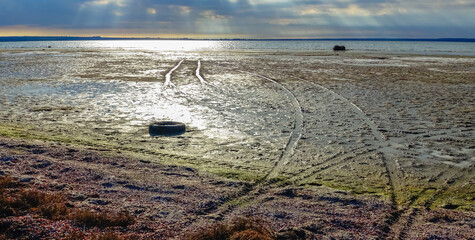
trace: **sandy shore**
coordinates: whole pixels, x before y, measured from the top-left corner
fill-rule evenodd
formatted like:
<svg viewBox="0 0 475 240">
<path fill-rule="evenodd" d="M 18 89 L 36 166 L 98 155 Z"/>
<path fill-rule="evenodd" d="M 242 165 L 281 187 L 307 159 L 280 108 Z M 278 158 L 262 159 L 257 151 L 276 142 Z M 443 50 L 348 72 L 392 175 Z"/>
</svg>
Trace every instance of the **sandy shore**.
<svg viewBox="0 0 475 240">
<path fill-rule="evenodd" d="M 141 236 L 160 238 L 180 237 L 190 229 L 247 214 L 257 215 L 269 221 L 275 231 L 284 237 L 290 231 L 303 231 L 307 238 L 331 235 L 338 239 L 352 236 L 357 239 L 380 238 L 424 239 L 434 235 L 456 239 L 460 236 L 469 236 L 474 226 L 474 136 L 473 121 L 475 117 L 474 86 L 475 59 L 468 57 L 418 56 L 347 53 L 177 52 L 94 51 L 50 50 L 46 51 L 1 51 L 0 61 L 5 67 L 0 70 L 0 97 L 1 171 L 12 176 L 25 179 L 37 188 L 65 193 L 76 207 L 115 210 L 126 209 L 139 219 L 133 230 Z M 189 128 L 186 134 L 174 137 L 149 137 L 147 124 L 162 119 L 184 121 Z M 46 161 L 46 167 L 33 167 Z M 137 230 L 145 225 L 149 231 Z"/>
</svg>

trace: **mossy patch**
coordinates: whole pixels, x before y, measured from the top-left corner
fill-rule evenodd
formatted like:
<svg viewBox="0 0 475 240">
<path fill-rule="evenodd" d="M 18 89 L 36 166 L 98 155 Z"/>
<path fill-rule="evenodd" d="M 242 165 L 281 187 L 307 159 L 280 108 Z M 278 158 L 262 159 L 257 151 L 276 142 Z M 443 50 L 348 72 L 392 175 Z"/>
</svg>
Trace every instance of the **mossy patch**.
<svg viewBox="0 0 475 240">
<path fill-rule="evenodd" d="M 104 141 L 81 135 L 74 136 L 70 135 L 53 135 L 35 130 L 32 127 L 23 125 L 10 125 L 4 124 L 0 126 L 0 136 L 2 136 L 27 140 L 39 140 L 49 142 L 57 142 L 77 145 L 82 146 L 98 148 L 106 150 L 116 150 L 133 157 L 139 158 L 145 156 L 154 156 L 159 158 L 153 158 L 153 161 L 161 164 L 170 165 L 190 167 L 228 179 L 253 182 L 258 180 L 263 177 L 264 173 L 255 171 L 232 169 L 233 168 L 215 167 L 219 164 L 208 160 L 201 160 L 195 157 L 176 154 L 166 150 L 158 150 L 142 147 L 144 146 L 124 145 L 109 141 Z"/>
<path fill-rule="evenodd" d="M 454 187 L 440 193 L 437 198 L 430 206 L 432 208 L 437 208 L 441 207 L 446 208 L 451 205 L 456 207 L 456 209 L 464 210 L 475 211 L 475 186 L 469 184 L 458 187 Z"/>
<path fill-rule="evenodd" d="M 103 146 L 105 147 L 109 145 L 107 142 L 94 140 L 81 136 L 64 136 L 51 135 L 37 131 L 33 127 L 24 125 L 8 125 L 4 124 L 0 126 L 0 136 L 2 136 L 14 138 L 18 138 L 28 140 L 39 140 L 51 142 L 58 142 L 76 144 L 84 146 L 94 146 L 96 147 Z"/>
<path fill-rule="evenodd" d="M 263 173 L 245 171 L 245 170 L 230 169 L 222 168 L 207 168 L 205 171 L 227 179 L 244 181 L 255 182 L 262 178 L 264 176 Z"/>
<path fill-rule="evenodd" d="M 291 185 L 293 183 L 289 180 L 291 179 L 287 176 L 280 175 L 269 179 L 268 182 L 270 185 L 275 184 L 281 186 Z"/>
<path fill-rule="evenodd" d="M 387 189 L 375 188 L 373 186 L 361 184 L 356 184 L 342 183 L 334 181 L 323 181 L 319 183 L 321 184 L 328 187 L 341 190 L 350 191 L 355 194 L 358 195 L 376 195 L 389 196 L 389 192 L 385 191 Z"/>
</svg>

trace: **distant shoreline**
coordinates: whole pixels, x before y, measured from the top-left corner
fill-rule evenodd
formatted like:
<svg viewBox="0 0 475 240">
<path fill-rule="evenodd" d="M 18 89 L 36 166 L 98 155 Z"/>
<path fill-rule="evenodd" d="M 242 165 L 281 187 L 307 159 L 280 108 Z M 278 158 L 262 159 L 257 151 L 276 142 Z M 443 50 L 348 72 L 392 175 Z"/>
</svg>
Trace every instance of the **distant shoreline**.
<svg viewBox="0 0 475 240">
<path fill-rule="evenodd" d="M 235 38 L 229 39 L 214 39 L 210 38 L 206 39 L 180 38 L 125 38 L 103 37 L 98 36 L 88 37 L 79 37 L 57 36 L 13 36 L 9 37 L 0 37 L 0 42 L 16 42 L 39 41 L 105 41 L 116 40 L 114 41 L 123 40 L 177 40 L 200 41 L 383 41 L 406 42 L 412 41 L 423 42 L 475 42 L 475 38 L 321 38 L 299 39 L 248 39 Z"/>
</svg>

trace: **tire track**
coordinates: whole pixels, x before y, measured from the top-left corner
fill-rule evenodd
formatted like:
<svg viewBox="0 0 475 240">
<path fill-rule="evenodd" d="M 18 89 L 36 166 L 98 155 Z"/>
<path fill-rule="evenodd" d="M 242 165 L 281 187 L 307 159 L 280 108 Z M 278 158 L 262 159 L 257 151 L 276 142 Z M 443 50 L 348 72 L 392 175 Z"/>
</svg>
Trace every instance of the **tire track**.
<svg viewBox="0 0 475 240">
<path fill-rule="evenodd" d="M 388 237 L 386 238 L 390 238 L 389 236 L 395 236 L 395 239 L 402 240 L 407 239 L 409 232 L 413 224 L 414 219 L 421 214 L 419 207 L 415 206 L 415 202 L 425 195 L 427 191 L 434 188 L 428 187 L 413 196 L 413 197 L 406 207 L 398 211 L 397 214 L 399 214 L 397 221 L 398 222 L 394 222 L 392 226 L 400 227 L 401 231 L 397 232 L 397 228 L 388 233 Z M 452 188 L 454 188 L 461 184 L 468 182 L 467 177 L 473 173 L 473 169 L 466 173 L 461 173 L 460 175 L 447 173 L 443 174 L 439 174 L 434 180 L 435 181 L 442 179 L 444 175 L 451 175 L 452 184 L 439 184 L 443 186 L 435 192 L 422 206 L 427 209 L 431 209 L 434 203 L 440 196 L 444 194 Z"/>
<path fill-rule="evenodd" d="M 200 72 L 201 66 L 201 60 L 198 60 L 197 65 L 196 71 L 195 74 L 198 79 L 199 79 L 202 86 L 203 87 L 204 87 L 208 84 L 210 84 L 201 76 Z"/>
<path fill-rule="evenodd" d="M 446 184 L 429 199 L 425 204 L 425 208 L 430 208 L 439 197 L 451 189 L 456 187 L 469 181 L 474 173 L 475 172 L 475 168 L 472 168 L 466 172 L 460 172 L 459 176 L 458 173 L 453 174 L 451 180 L 450 178 L 451 183 L 450 184 L 448 183 Z"/>
<path fill-rule="evenodd" d="M 297 77 L 290 76 L 290 77 L 309 83 L 314 86 L 328 92 L 336 98 L 341 100 L 347 104 L 361 119 L 363 121 L 370 127 L 372 134 L 376 140 L 381 141 L 387 141 L 387 139 L 382 133 L 374 122 L 365 114 L 363 110 L 354 103 L 350 101 L 341 95 L 328 88 L 321 85 L 308 80 Z M 382 156 L 382 160 L 388 175 L 391 185 L 393 185 L 394 180 L 395 176 L 397 167 L 395 163 L 393 164 L 388 164 L 386 158 Z M 391 195 L 394 195 L 394 185 L 391 191 L 392 191 Z M 383 156 L 385 154 L 381 152 Z M 397 182 L 400 183 L 399 179 Z"/>
<path fill-rule="evenodd" d="M 337 154 L 323 161 L 317 165 L 299 174 L 297 174 L 293 180 L 289 180 L 293 183 L 301 182 L 311 177 L 316 174 L 321 172 L 338 166 L 348 161 L 357 157 L 365 156 L 373 153 L 373 151 L 369 151 L 361 154 L 358 154 L 350 152 L 339 154 Z M 355 150 L 364 149 L 362 148 L 357 148 L 359 149 L 355 149 Z"/>
<path fill-rule="evenodd" d="M 179 67 L 182 63 L 184 60 L 184 59 L 182 60 L 173 68 L 167 73 L 165 78 L 166 78 L 164 85 L 166 88 L 170 86 L 170 85 L 174 88 L 176 88 L 176 85 L 171 82 L 171 75 L 175 70 L 179 68 Z"/>
<path fill-rule="evenodd" d="M 301 78 L 297 78 L 304 81 L 305 81 L 330 93 L 337 98 L 347 103 L 350 107 L 371 129 L 372 133 L 376 140 L 384 142 L 388 140 L 382 133 L 374 122 L 365 114 L 363 110 L 354 103 L 330 89 L 323 86 L 307 80 Z M 397 192 L 403 192 L 402 186 L 402 182 L 401 178 L 398 174 L 399 172 L 397 164 L 393 161 L 389 161 L 383 152 L 380 151 L 380 155 L 383 163 L 386 170 L 390 185 L 390 198 L 395 210 L 398 206 L 397 201 Z M 412 213 L 411 207 L 417 200 L 421 198 L 425 191 L 421 191 L 421 192 L 413 197 L 415 198 L 411 200 L 407 207 L 399 210 L 402 211 L 399 215 L 403 215 L 402 212 L 411 211 L 410 218 L 414 217 L 418 213 Z M 431 200 L 427 204 L 426 202 L 426 207 L 430 207 L 437 197 L 447 190 L 451 186 L 446 186 L 435 194 Z"/>
<path fill-rule="evenodd" d="M 238 193 L 228 198 L 219 205 L 218 209 L 212 210 L 208 214 L 214 213 L 221 217 L 228 213 L 237 206 L 236 203 L 240 203 L 252 201 L 262 194 L 269 185 L 273 184 L 272 179 L 276 177 L 283 169 L 293 155 L 303 131 L 303 116 L 300 104 L 295 96 L 291 91 L 275 80 L 262 74 L 243 71 L 235 69 L 233 70 L 254 76 L 264 79 L 273 83 L 283 91 L 291 102 L 295 110 L 295 120 L 292 132 L 284 150 L 280 155 L 279 159 L 269 173 L 259 181 L 246 187 Z M 399 239 L 405 239 L 413 223 L 413 219 L 421 213 L 417 209 L 409 205 L 400 209 L 397 203 L 398 193 L 403 192 L 402 179 L 398 164 L 387 157 L 383 151 L 378 150 L 381 145 L 376 142 L 376 146 L 363 154 L 368 154 L 376 152 L 379 159 L 383 164 L 385 170 L 384 174 L 388 180 L 388 191 L 393 211 L 390 212 L 384 225 L 384 229 L 380 237 L 384 240 L 395 236 Z M 387 139 L 368 115 L 358 106 L 341 95 L 330 89 L 321 85 L 303 79 L 297 78 L 310 84 L 326 92 L 345 103 L 370 129 L 374 140 L 378 141 L 383 144 L 387 143 Z M 341 164 L 349 159 L 354 158 L 356 153 L 340 153 L 325 160 L 319 164 L 295 176 L 291 181 L 295 183 L 312 176 L 316 173 L 326 170 Z M 429 201 L 426 206 L 431 206 L 434 200 L 447 189 L 440 191 Z M 196 71 L 202 85 L 204 84 L 199 74 L 200 62 Z M 411 204 L 421 197 L 423 191 L 411 201 Z"/>
<path fill-rule="evenodd" d="M 347 162 L 359 156 L 350 153 L 344 154 L 337 154 L 329 158 L 315 166 L 314 166 L 307 170 L 296 174 L 295 177 L 291 178 L 283 183 L 282 182 L 278 182 L 272 185 L 274 187 L 283 187 L 287 185 L 295 185 L 306 184 L 305 180 L 309 179 L 311 177 L 316 174 L 335 168 L 342 165 Z M 369 154 L 371 153 L 366 153 Z"/>
<path fill-rule="evenodd" d="M 330 93 L 330 94 L 346 103 L 370 128 L 372 133 L 375 138 L 375 140 L 379 140 L 382 141 L 387 140 L 376 125 L 363 110 L 354 103 L 350 101 L 341 95 L 328 88 L 316 83 L 308 81 L 304 79 L 298 78 L 299 79 L 307 82 L 321 89 Z"/>
<path fill-rule="evenodd" d="M 248 202 L 260 195 L 259 192 L 263 191 L 266 185 L 272 184 L 272 179 L 278 175 L 289 161 L 295 150 L 302 135 L 303 127 L 303 116 L 300 104 L 293 93 L 282 85 L 273 79 L 261 74 L 238 70 L 237 71 L 261 78 L 271 82 L 282 89 L 292 103 L 295 110 L 295 118 L 294 127 L 286 146 L 279 159 L 269 173 L 259 181 L 249 186 L 236 195 L 231 197 L 221 204 L 217 211 L 212 211 L 221 216 L 230 211 L 235 207 L 232 202 Z M 398 209 L 397 200 L 397 192 L 401 192 L 401 180 L 399 174 L 397 163 L 386 158 L 384 153 L 375 148 L 365 153 L 368 154 L 377 151 L 380 161 L 383 163 L 386 177 L 389 183 L 388 190 L 393 210 L 389 215 L 384 228 L 381 238 L 388 238 L 393 235 L 395 226 L 403 226 L 400 236 L 403 238 L 407 235 L 406 231 L 411 227 L 413 218 L 419 213 L 413 209 L 409 207 Z M 315 83 L 303 79 L 297 78 L 329 93 L 337 99 L 339 99 L 347 105 L 370 129 L 375 141 L 386 142 L 387 140 L 377 126 L 363 110 L 354 103 L 330 89 Z M 301 178 L 305 179 L 317 173 L 336 166 L 330 163 L 336 159 L 338 165 L 347 160 L 355 157 L 358 154 L 345 153 L 347 154 L 338 154 L 328 159 L 314 167 L 308 170 L 303 172 L 294 178 L 292 182 L 298 182 Z"/>
<path fill-rule="evenodd" d="M 272 83 L 282 90 L 286 95 L 292 105 L 294 109 L 294 119 L 293 129 L 288 140 L 284 150 L 283 150 L 276 163 L 270 171 L 261 179 L 260 179 L 256 185 L 263 185 L 273 178 L 276 177 L 283 167 L 289 162 L 290 158 L 294 153 L 296 146 L 297 148 L 298 142 L 302 138 L 303 124 L 303 115 L 302 110 L 300 104 L 298 100 L 292 92 L 280 83 L 273 79 L 261 74 L 245 71 L 237 69 L 229 69 L 231 70 L 258 77 L 268 81 Z M 199 60 L 198 67 L 195 73 L 201 82 L 207 84 L 207 82 L 203 80 L 199 74 L 199 70 L 201 65 Z"/>
<path fill-rule="evenodd" d="M 188 92 L 184 92 L 177 87 L 171 80 L 171 76 L 182 64 L 185 60 L 186 59 L 182 59 L 166 74 L 162 93 L 164 98 L 169 101 L 172 102 L 177 103 L 188 104 L 193 101 L 193 97 Z"/>
<path fill-rule="evenodd" d="M 398 176 L 399 172 L 397 164 L 393 161 L 389 161 L 385 156 L 384 152 L 378 150 L 378 154 L 384 167 L 389 184 L 388 189 L 390 199 L 393 211 L 389 216 L 386 222 L 385 230 L 383 234 L 382 238 L 389 238 L 395 225 L 405 219 L 401 219 L 402 214 L 407 212 L 408 208 L 398 209 L 397 199 L 397 192 L 402 192 L 402 179 Z M 308 80 L 297 77 L 291 76 L 290 77 L 309 83 L 314 86 L 330 93 L 330 94 L 346 103 L 361 119 L 362 121 L 366 123 L 371 130 L 373 136 L 375 140 L 385 143 L 388 139 L 384 136 L 375 123 L 367 116 L 363 110 L 354 103 L 350 101 L 341 95 L 328 88 L 321 85 Z"/>
<path fill-rule="evenodd" d="M 282 169 L 289 161 L 294 152 L 299 140 L 302 136 L 303 122 L 303 116 L 299 101 L 297 99 L 293 94 L 293 93 L 278 82 L 266 76 L 259 74 L 237 70 L 239 72 L 258 77 L 273 83 L 285 93 L 293 106 L 295 117 L 293 129 L 285 148 L 281 154 L 278 160 L 270 171 L 263 177 L 252 184 L 247 185 L 239 192 L 231 196 L 228 196 L 222 203 L 218 203 L 218 207 L 205 213 L 207 215 L 221 220 L 225 214 L 233 210 L 237 202 L 249 202 L 262 194 L 261 191 L 263 191 L 265 186 L 272 183 L 272 178 L 276 177 Z"/>
<path fill-rule="evenodd" d="M 419 214 L 419 209 L 415 208 L 410 208 L 406 210 L 401 214 L 400 218 L 402 219 L 403 225 L 401 231 L 398 233 L 394 233 L 393 235 L 389 235 L 392 237 L 388 237 L 386 238 L 401 240 L 407 239 L 410 229 L 414 222 L 415 217 Z"/>
<path fill-rule="evenodd" d="M 275 80 L 263 75 L 247 72 L 245 73 L 262 78 L 273 83 L 281 89 L 286 94 L 288 98 L 291 102 L 294 109 L 294 118 L 295 116 L 294 126 L 292 132 L 284 150 L 275 165 L 272 169 L 260 182 L 267 182 L 273 178 L 277 177 L 280 171 L 281 172 L 283 167 L 289 163 L 290 158 L 294 153 L 296 147 L 298 143 L 302 136 L 303 126 L 303 115 L 301 107 L 299 102 L 293 93 Z"/>
</svg>

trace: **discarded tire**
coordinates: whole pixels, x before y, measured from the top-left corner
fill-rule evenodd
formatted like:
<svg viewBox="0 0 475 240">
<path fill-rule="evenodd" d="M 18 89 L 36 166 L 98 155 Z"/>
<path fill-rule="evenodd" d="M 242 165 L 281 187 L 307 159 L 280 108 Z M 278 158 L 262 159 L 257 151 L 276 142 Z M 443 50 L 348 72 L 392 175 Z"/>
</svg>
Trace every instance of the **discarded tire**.
<svg viewBox="0 0 475 240">
<path fill-rule="evenodd" d="M 346 47 L 344 46 L 335 45 L 333 48 L 334 51 L 345 51 L 346 49 Z"/>
<path fill-rule="evenodd" d="M 149 127 L 149 134 L 153 136 L 156 135 L 176 135 L 184 133 L 186 130 L 185 124 L 180 122 L 170 121 L 161 121 L 151 124 Z"/>
</svg>

